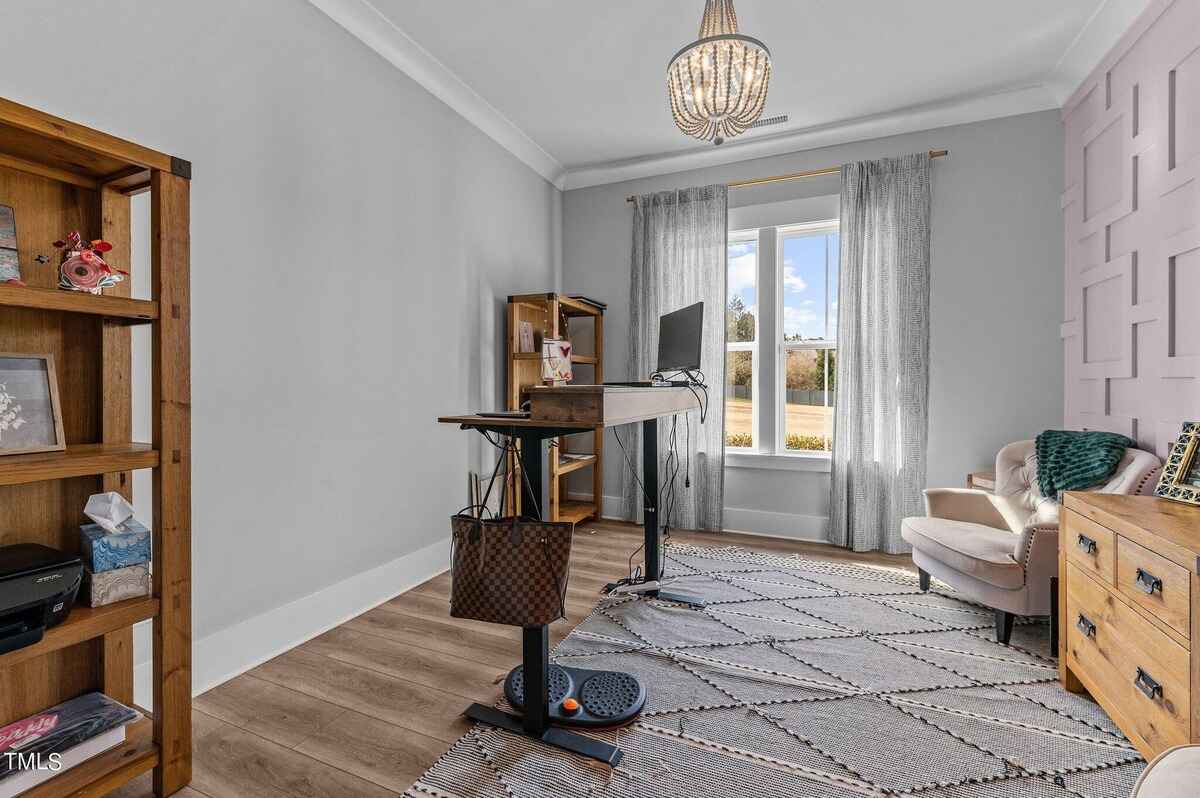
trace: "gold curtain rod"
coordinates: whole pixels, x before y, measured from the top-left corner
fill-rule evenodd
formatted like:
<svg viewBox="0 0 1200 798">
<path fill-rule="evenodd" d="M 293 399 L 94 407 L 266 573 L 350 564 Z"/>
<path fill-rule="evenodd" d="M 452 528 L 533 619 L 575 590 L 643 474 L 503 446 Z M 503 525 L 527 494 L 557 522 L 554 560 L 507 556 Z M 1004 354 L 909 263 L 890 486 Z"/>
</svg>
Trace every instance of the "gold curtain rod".
<svg viewBox="0 0 1200 798">
<path fill-rule="evenodd" d="M 821 169 L 804 171 L 766 177 L 731 182 L 726 184 L 728 188 L 742 188 L 796 179 L 837 174 L 841 172 L 842 166 L 835 166 Z M 950 152 L 945 149 L 929 151 L 929 158 L 938 158 L 947 156 Z M 626 202 L 632 202 L 637 198 L 631 195 L 626 198 Z"/>
</svg>

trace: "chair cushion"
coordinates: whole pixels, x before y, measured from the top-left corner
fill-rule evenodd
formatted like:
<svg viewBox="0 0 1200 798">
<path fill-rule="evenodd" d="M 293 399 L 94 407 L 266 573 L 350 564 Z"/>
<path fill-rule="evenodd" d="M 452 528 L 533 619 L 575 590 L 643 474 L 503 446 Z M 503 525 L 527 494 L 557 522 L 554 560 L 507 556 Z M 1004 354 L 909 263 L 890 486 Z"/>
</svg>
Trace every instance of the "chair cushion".
<svg viewBox="0 0 1200 798">
<path fill-rule="evenodd" d="M 1024 569 L 1013 557 L 1019 536 L 1008 531 L 980 524 L 928 517 L 909 517 L 902 521 L 902 537 L 915 549 L 959 572 L 1004 589 L 1014 590 L 1024 587 Z"/>
<path fill-rule="evenodd" d="M 1164 752 L 1152 761 L 1143 772 L 1135 785 L 1130 798 L 1193 798 L 1197 793 L 1197 782 L 1200 782 L 1200 745 L 1178 746 Z"/>
</svg>

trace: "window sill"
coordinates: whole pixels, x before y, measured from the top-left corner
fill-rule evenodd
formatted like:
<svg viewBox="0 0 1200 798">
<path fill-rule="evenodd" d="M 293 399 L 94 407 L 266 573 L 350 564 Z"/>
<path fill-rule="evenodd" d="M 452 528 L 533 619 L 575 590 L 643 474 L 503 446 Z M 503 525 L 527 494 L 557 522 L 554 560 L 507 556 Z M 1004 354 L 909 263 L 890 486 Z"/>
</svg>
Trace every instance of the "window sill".
<svg viewBox="0 0 1200 798">
<path fill-rule="evenodd" d="M 831 469 L 831 459 L 829 453 L 817 452 L 798 454 L 772 454 L 747 451 L 737 451 L 725 449 L 725 467 L 730 468 L 739 468 L 819 472 L 828 473 Z"/>
</svg>

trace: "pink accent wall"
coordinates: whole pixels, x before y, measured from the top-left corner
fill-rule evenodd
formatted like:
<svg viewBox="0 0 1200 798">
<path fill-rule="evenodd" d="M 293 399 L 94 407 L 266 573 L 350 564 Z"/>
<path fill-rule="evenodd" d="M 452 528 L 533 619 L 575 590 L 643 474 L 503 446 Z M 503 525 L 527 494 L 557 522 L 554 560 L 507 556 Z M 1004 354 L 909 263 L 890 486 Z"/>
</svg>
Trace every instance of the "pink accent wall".
<svg viewBox="0 0 1200 798">
<path fill-rule="evenodd" d="M 1103 429 L 1130 435 L 1145 449 L 1164 455 L 1185 420 L 1200 420 L 1200 3 L 1196 0 L 1160 0 L 1151 5 L 1063 108 L 1065 143 L 1065 189 L 1062 200 L 1065 226 L 1065 304 L 1062 334 L 1065 353 L 1065 424 L 1072 428 Z"/>
</svg>

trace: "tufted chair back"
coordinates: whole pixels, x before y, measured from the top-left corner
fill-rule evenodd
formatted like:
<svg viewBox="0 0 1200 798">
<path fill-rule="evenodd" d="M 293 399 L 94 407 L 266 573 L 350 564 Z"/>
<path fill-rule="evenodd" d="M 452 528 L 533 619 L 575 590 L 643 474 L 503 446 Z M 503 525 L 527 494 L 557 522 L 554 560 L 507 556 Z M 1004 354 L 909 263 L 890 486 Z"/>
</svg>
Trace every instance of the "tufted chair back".
<svg viewBox="0 0 1200 798">
<path fill-rule="evenodd" d="M 1035 442 L 1031 440 L 1013 442 L 1001 449 L 996 458 L 995 470 L 996 474 L 995 494 L 1008 498 L 1008 505 L 1014 513 L 1022 517 L 1023 524 L 1058 523 L 1059 503 L 1042 495 L 1038 487 Z M 1153 494 L 1161 468 L 1161 462 L 1154 454 L 1130 447 L 1107 482 L 1087 490 L 1096 492 L 1132 495 Z"/>
</svg>

